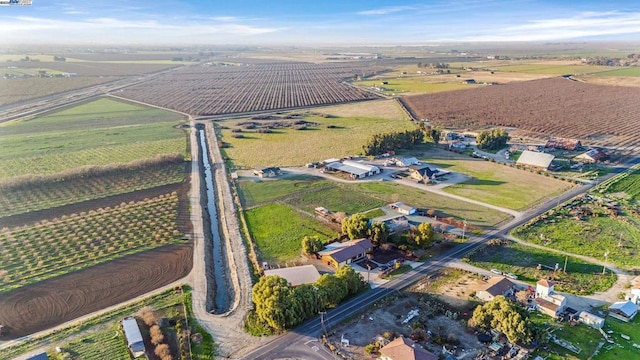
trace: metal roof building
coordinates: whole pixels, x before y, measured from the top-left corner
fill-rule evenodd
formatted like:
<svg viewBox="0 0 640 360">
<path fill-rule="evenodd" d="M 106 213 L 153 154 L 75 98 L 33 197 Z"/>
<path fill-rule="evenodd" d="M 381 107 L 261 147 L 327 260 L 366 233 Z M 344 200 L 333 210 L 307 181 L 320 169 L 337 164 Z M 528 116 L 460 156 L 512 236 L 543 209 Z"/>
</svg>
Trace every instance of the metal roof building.
<svg viewBox="0 0 640 360">
<path fill-rule="evenodd" d="M 127 342 L 127 344 L 132 353 L 135 358 L 141 357 L 145 355 L 145 347 L 142 335 L 138 326 L 136 319 L 132 317 L 128 317 L 122 320 L 122 325 Z"/>
<path fill-rule="evenodd" d="M 277 269 L 265 270 L 264 275 L 267 276 L 279 276 L 287 280 L 292 287 L 294 287 L 305 284 L 312 284 L 316 282 L 320 277 L 318 270 L 312 265 L 305 265 L 303 266 L 298 266 L 282 268 Z"/>
<path fill-rule="evenodd" d="M 535 167 L 544 169 L 548 169 L 548 168 L 555 157 L 554 155 L 540 152 L 525 150 L 520 156 L 517 161 L 517 165 L 521 165 Z"/>
</svg>

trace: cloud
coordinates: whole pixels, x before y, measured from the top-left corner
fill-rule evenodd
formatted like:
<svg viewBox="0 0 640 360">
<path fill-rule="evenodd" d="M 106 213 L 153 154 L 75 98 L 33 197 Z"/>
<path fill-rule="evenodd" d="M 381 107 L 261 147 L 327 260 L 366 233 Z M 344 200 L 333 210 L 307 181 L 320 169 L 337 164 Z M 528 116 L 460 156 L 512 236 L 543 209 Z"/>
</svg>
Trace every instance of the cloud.
<svg viewBox="0 0 640 360">
<path fill-rule="evenodd" d="M 418 9 L 414 6 L 391 6 L 389 7 L 385 7 L 374 9 L 357 12 L 357 14 L 367 16 L 385 15 L 393 13 L 405 11 L 409 10 L 413 10 Z"/>
</svg>

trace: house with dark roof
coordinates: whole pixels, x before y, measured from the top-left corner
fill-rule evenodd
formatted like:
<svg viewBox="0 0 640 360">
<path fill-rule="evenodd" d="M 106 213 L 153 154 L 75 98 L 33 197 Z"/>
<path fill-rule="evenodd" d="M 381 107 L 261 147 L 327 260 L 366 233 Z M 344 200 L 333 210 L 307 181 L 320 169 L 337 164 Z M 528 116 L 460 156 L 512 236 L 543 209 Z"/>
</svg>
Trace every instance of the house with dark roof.
<svg viewBox="0 0 640 360">
<path fill-rule="evenodd" d="M 492 301 L 495 297 L 500 295 L 505 296 L 509 296 L 513 294 L 514 290 L 514 284 L 505 277 L 501 276 L 497 276 L 489 279 L 485 285 L 481 289 L 476 292 L 476 297 L 483 301 Z"/>
<path fill-rule="evenodd" d="M 364 238 L 362 239 L 352 240 L 342 243 L 337 244 L 318 253 L 321 256 L 322 262 L 337 268 L 350 264 L 365 257 L 367 253 L 373 250 L 373 243 L 368 239 Z"/>
<path fill-rule="evenodd" d="M 438 169 L 434 167 L 430 167 L 426 165 L 412 165 L 408 167 L 408 172 L 410 177 L 416 180 L 421 181 L 427 184 L 431 178 L 443 176 L 450 172 L 445 172 Z"/>
<path fill-rule="evenodd" d="M 609 307 L 609 315 L 615 318 L 623 321 L 628 322 L 632 321 L 638 312 L 638 306 L 633 302 L 629 300 L 624 302 L 617 302 L 613 304 Z"/>
<path fill-rule="evenodd" d="M 573 160 L 578 161 L 585 162 L 589 163 L 602 162 L 608 159 L 608 154 L 601 149 L 593 148 L 586 152 L 581 154 L 574 157 Z"/>
<path fill-rule="evenodd" d="M 380 355 L 379 360 L 437 360 L 438 356 L 426 350 L 411 340 L 401 336 L 395 339 L 383 347 L 379 351 Z"/>
<path fill-rule="evenodd" d="M 574 151 L 582 148 L 582 142 L 576 139 L 571 139 L 555 137 L 550 137 L 544 147 L 546 148 L 550 148 L 562 150 L 569 150 Z"/>
<path fill-rule="evenodd" d="M 268 167 L 264 168 L 259 168 L 254 170 L 254 175 L 258 176 L 261 178 L 267 178 L 276 177 L 280 175 L 281 175 L 281 169 L 277 167 Z"/>
<path fill-rule="evenodd" d="M 265 276 L 278 276 L 284 278 L 292 287 L 296 287 L 305 284 L 313 284 L 320 278 L 320 274 L 314 265 L 304 265 L 302 266 L 298 266 L 274 269 L 265 270 L 264 273 Z"/>
</svg>

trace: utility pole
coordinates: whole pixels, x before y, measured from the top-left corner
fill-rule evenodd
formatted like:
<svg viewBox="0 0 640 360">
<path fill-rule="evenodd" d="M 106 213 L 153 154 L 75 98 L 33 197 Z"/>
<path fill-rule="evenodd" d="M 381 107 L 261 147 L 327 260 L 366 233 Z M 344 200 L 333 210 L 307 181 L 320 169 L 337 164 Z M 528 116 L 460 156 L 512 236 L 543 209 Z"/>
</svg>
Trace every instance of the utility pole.
<svg viewBox="0 0 640 360">
<path fill-rule="evenodd" d="M 324 320 L 324 316 L 326 313 L 326 311 L 323 311 L 319 312 L 321 319 L 321 324 L 323 333 L 326 337 L 327 333 L 325 326 Z"/>
<path fill-rule="evenodd" d="M 463 227 L 462 240 L 466 239 L 465 238 L 465 237 L 467 222 L 465 218 L 463 222 Z"/>
<path fill-rule="evenodd" d="M 603 266 L 603 275 L 606 274 L 606 264 L 608 257 L 609 253 L 608 251 L 604 253 L 605 260 L 605 264 Z"/>
<path fill-rule="evenodd" d="M 565 262 L 563 271 L 566 275 L 566 270 L 568 258 L 568 256 L 565 257 Z"/>
</svg>

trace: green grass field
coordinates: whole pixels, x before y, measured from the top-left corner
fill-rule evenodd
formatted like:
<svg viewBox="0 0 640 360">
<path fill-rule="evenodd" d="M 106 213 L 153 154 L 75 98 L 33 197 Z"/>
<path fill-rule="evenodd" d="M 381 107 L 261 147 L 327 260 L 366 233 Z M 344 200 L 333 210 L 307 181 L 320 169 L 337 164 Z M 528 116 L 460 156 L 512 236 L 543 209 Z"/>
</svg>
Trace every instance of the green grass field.
<svg viewBox="0 0 640 360">
<path fill-rule="evenodd" d="M 578 220 L 568 216 L 559 216 L 543 220 L 531 225 L 524 225 L 513 231 L 513 235 L 526 241 L 577 254 L 584 255 L 604 260 L 605 251 L 609 253 L 608 261 L 616 265 L 627 268 L 640 266 L 640 258 L 637 251 L 640 246 L 640 219 L 634 216 L 626 217 L 622 216 L 618 217 L 603 216 L 597 217 L 589 217 L 584 220 Z"/>
<path fill-rule="evenodd" d="M 113 173 L 99 174 L 95 175 L 89 174 L 78 176 L 62 181 L 35 182 L 27 186 L 3 187 L 0 181 L 0 218 L 13 215 L 62 206 L 89 200 L 104 198 L 110 196 L 182 182 L 185 177 L 185 164 L 171 164 L 169 165 L 162 165 L 133 170 L 124 170 Z"/>
<path fill-rule="evenodd" d="M 54 152 L 48 154 L 29 157 L 23 157 L 0 160 L 0 179 L 32 174 L 41 175 L 58 173 L 84 166 L 97 165 L 105 165 L 117 163 L 121 164 L 142 159 L 150 158 L 160 154 L 186 154 L 186 137 L 183 135 L 177 138 L 154 141 L 140 141 L 127 144 L 92 148 L 78 151 L 64 153 Z"/>
<path fill-rule="evenodd" d="M 230 146 L 224 150 L 235 166 L 251 168 L 261 166 L 301 166 L 308 162 L 362 153 L 363 144 L 374 134 L 415 129 L 414 125 L 409 120 L 397 120 L 357 117 L 347 117 L 325 118 L 314 116 L 308 116 L 305 120 L 320 123 L 318 127 L 305 130 L 279 129 L 272 133 L 264 134 L 253 132 L 243 132 L 244 138 L 234 138 L 230 129 L 221 130 L 223 141 Z M 238 121 L 221 123 L 228 127 L 233 128 Z M 340 128 L 329 129 L 326 125 L 334 125 Z"/>
<path fill-rule="evenodd" d="M 19 134 L 47 132 L 55 132 L 77 130 L 89 131 L 120 126 L 150 124 L 161 122 L 172 122 L 174 126 L 184 117 L 172 112 L 107 98 L 100 99 L 78 105 L 65 109 L 34 118 L 20 119 L 0 124 L 0 136 Z"/>
<path fill-rule="evenodd" d="M 274 203 L 247 210 L 245 214 L 250 233 L 256 244 L 258 255 L 261 260 L 273 263 L 283 264 L 289 261 L 295 261 L 301 254 L 301 241 L 304 236 L 317 236 L 324 241 L 336 237 L 336 233 L 319 221 L 309 216 L 301 214 L 294 209 L 284 204 Z"/>
<path fill-rule="evenodd" d="M 616 70 L 605 71 L 599 72 L 593 75 L 602 76 L 618 76 L 625 77 L 629 76 L 634 77 L 639 77 L 640 75 L 640 67 L 630 67 L 632 68 L 614 69 Z"/>
<path fill-rule="evenodd" d="M 537 74 L 563 75 L 566 74 L 585 74 L 596 73 L 612 69 L 606 66 L 584 65 L 561 65 L 539 64 L 531 63 L 533 64 L 504 65 L 491 67 L 499 71 L 513 72 Z"/>
<path fill-rule="evenodd" d="M 612 183 L 606 190 L 607 193 L 619 193 L 621 192 L 627 194 L 630 198 L 635 200 L 640 199 L 640 170 L 635 170 L 627 175 Z"/>
<path fill-rule="evenodd" d="M 0 285 L 0 293 L 121 257 L 169 244 L 181 242 L 183 235 L 177 228 L 178 212 L 178 195 L 173 193 L 138 202 L 124 203 L 113 208 L 102 208 L 38 223 L 34 225 L 0 230 L 0 277 L 3 281 Z"/>
<path fill-rule="evenodd" d="M 503 245 L 488 245 L 473 252 L 467 259 L 470 264 L 486 269 L 498 269 L 506 273 L 513 273 L 517 275 L 519 280 L 534 284 L 540 279 L 552 276 L 553 272 L 545 269 L 538 270 L 536 265 L 541 264 L 554 267 L 556 263 L 560 265 L 560 269 L 564 268 L 565 257 L 554 253 L 530 247 L 516 243 L 511 242 Z M 569 258 L 567 262 L 567 273 L 557 272 L 553 280 L 556 284 L 556 290 L 579 295 L 586 295 L 607 290 L 614 284 L 617 278 L 613 273 L 602 274 L 602 267 L 574 258 Z"/>
<path fill-rule="evenodd" d="M 431 82 L 426 82 L 430 78 L 420 77 L 408 77 L 406 78 L 399 78 L 359 81 L 354 83 L 354 85 L 368 87 L 377 87 L 386 89 L 382 92 L 390 94 L 393 93 L 409 93 L 414 94 L 431 93 L 474 88 L 473 85 L 462 84 L 462 79 L 459 83 Z M 387 82 L 387 84 L 382 84 L 382 82 Z"/>
<path fill-rule="evenodd" d="M 333 185 L 330 180 L 323 180 L 322 178 L 309 176 L 298 176 L 279 179 L 275 181 L 254 181 L 248 180 L 239 182 L 239 191 L 243 202 L 243 206 L 248 208 L 286 198 L 296 193 L 303 191 L 316 191 L 332 187 Z"/>
<path fill-rule="evenodd" d="M 480 159 L 476 159 L 463 155 L 436 149 L 431 149 L 418 156 L 419 159 L 428 164 L 450 171 L 462 173 L 472 177 L 465 182 L 446 187 L 443 191 L 494 205 L 516 210 L 523 210 L 551 197 L 558 195 L 572 187 L 568 182 L 541 175 Z"/>
<path fill-rule="evenodd" d="M 384 201 L 375 197 L 367 196 L 348 184 L 334 184 L 332 187 L 320 190 L 298 193 L 285 200 L 287 203 L 305 211 L 312 213 L 315 207 L 321 206 L 335 212 L 343 212 L 350 214 L 364 212 L 385 205 Z"/>
</svg>

